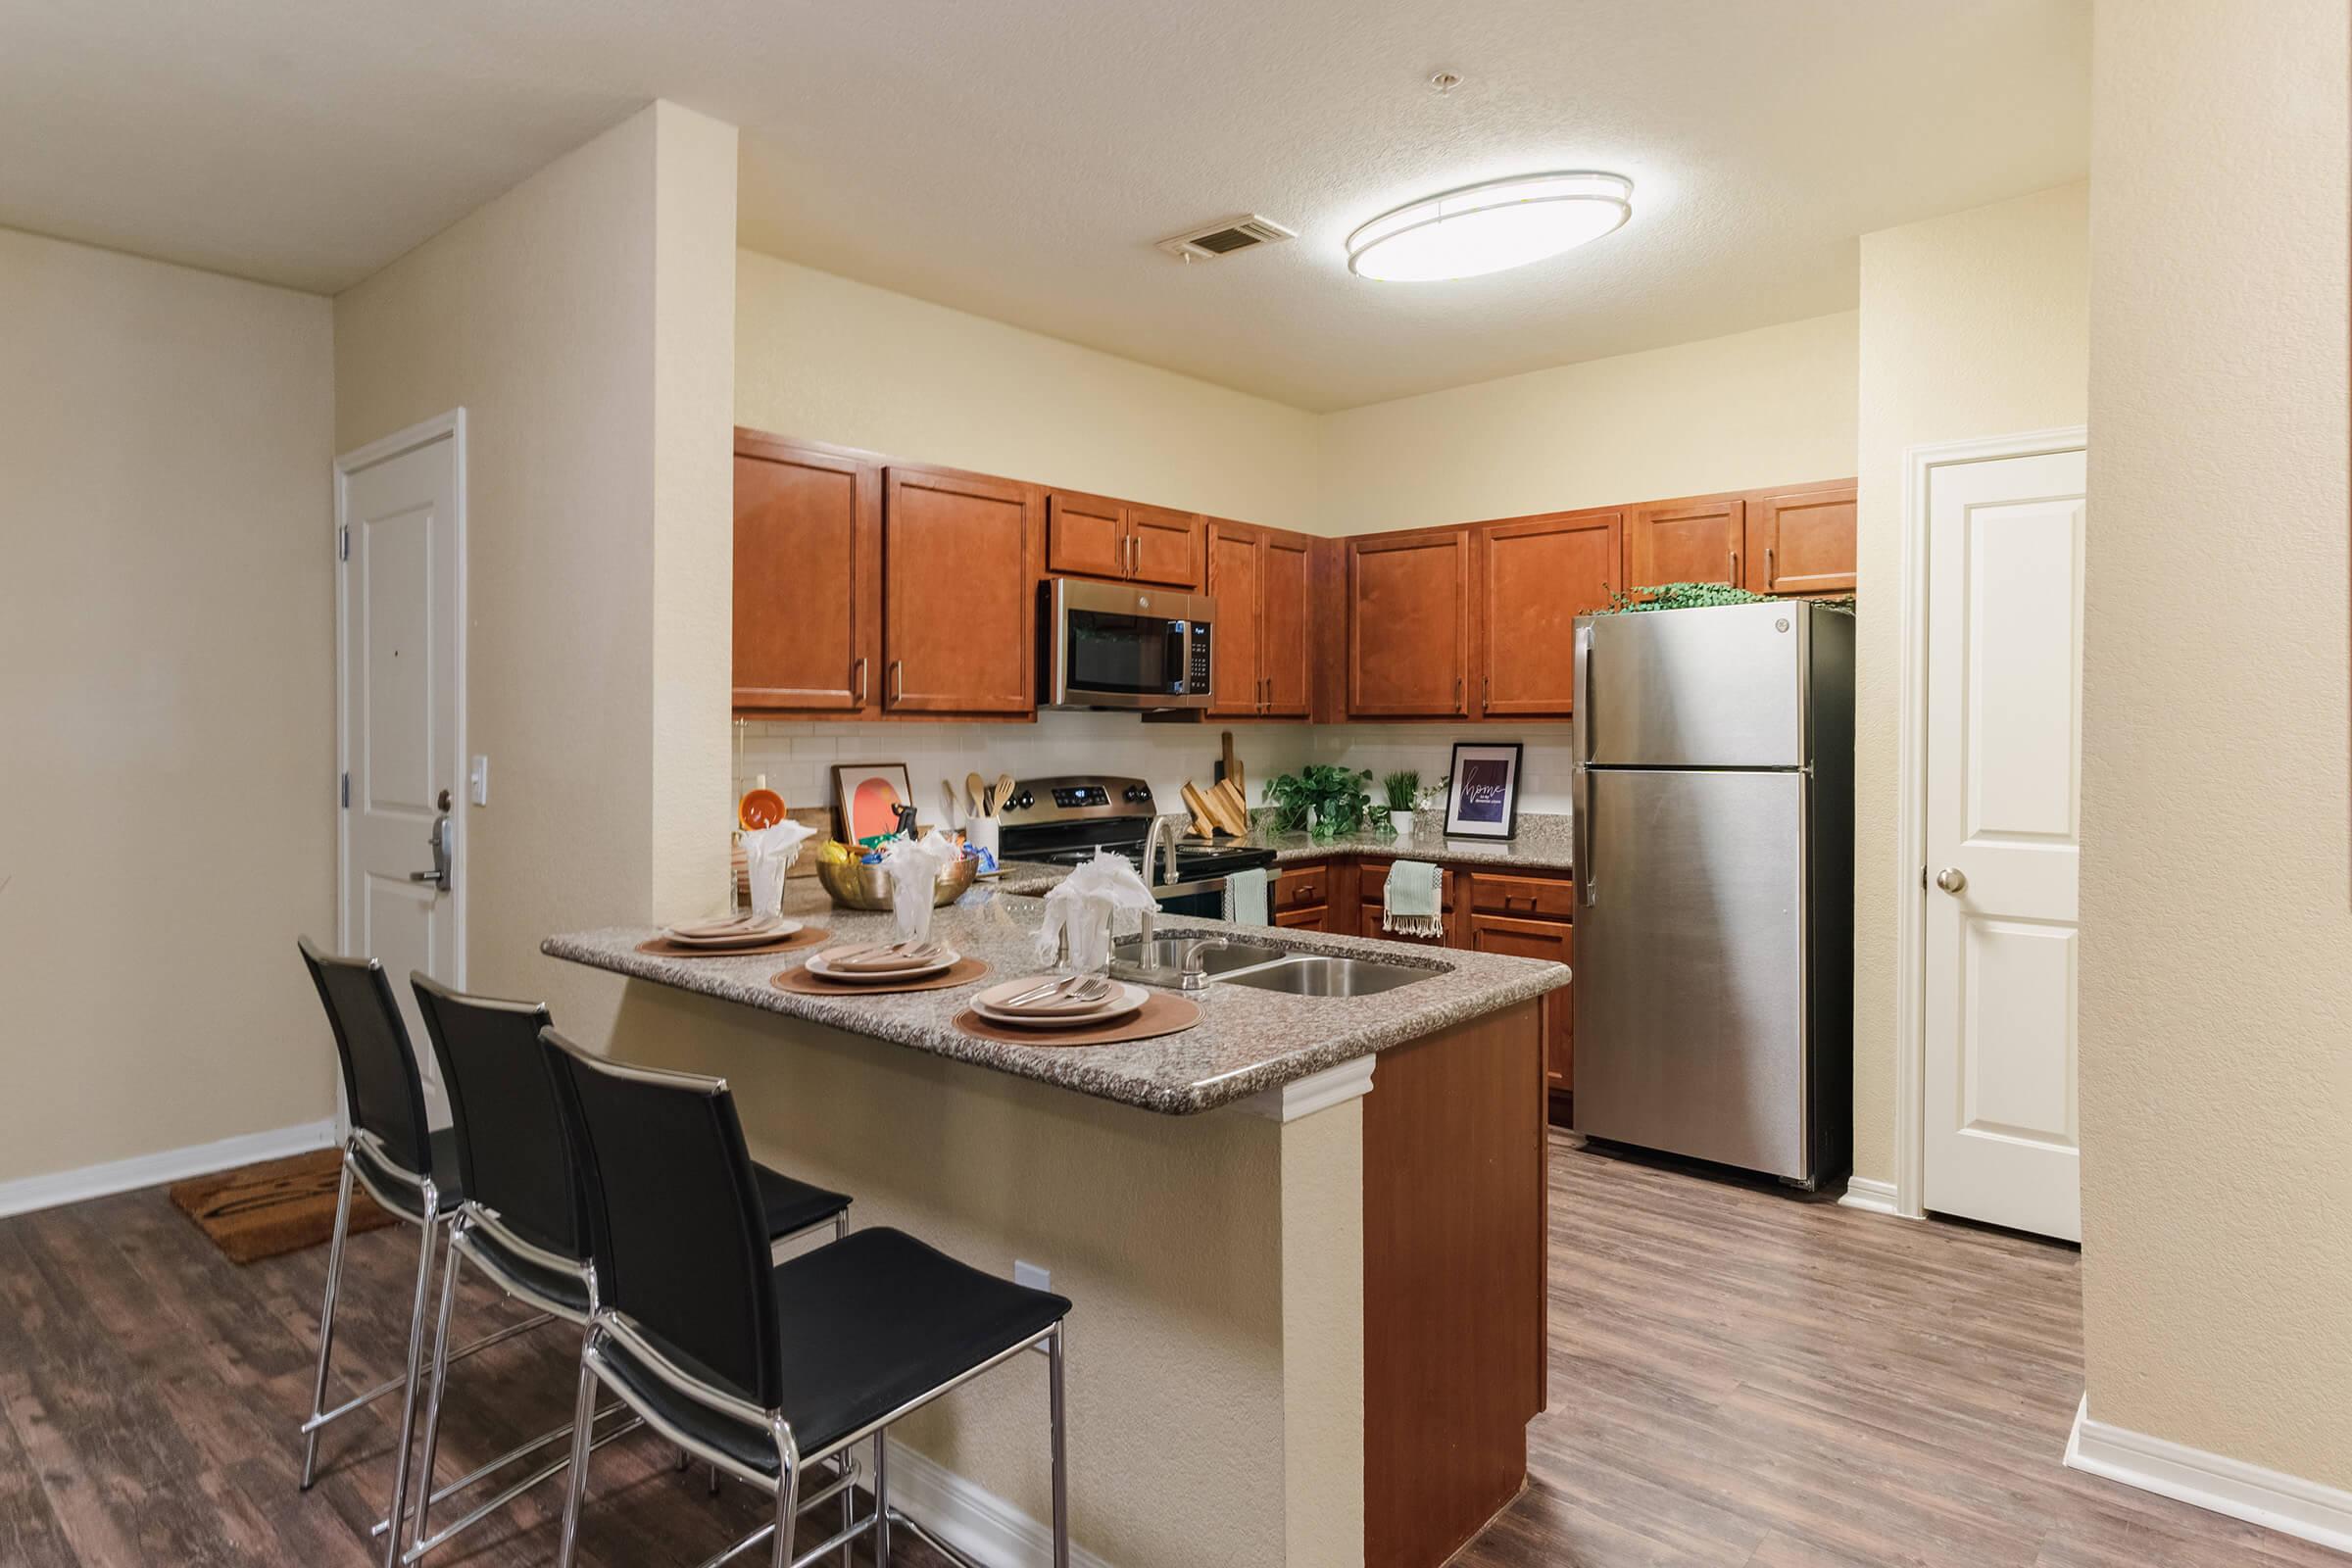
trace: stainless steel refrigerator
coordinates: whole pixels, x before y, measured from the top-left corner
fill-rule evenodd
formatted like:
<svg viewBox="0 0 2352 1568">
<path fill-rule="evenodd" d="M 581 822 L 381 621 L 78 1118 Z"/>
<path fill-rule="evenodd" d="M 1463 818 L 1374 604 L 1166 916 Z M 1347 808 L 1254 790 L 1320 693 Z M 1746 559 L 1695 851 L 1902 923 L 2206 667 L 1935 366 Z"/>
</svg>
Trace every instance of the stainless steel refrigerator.
<svg viewBox="0 0 2352 1568">
<path fill-rule="evenodd" d="M 1586 1135 L 1774 1174 L 1806 1188 L 1846 1168 L 1850 1158 L 1854 618 L 1840 611 L 1795 601 L 1703 609 L 1579 616 L 1574 623 L 1576 864 L 1573 1126 Z"/>
</svg>

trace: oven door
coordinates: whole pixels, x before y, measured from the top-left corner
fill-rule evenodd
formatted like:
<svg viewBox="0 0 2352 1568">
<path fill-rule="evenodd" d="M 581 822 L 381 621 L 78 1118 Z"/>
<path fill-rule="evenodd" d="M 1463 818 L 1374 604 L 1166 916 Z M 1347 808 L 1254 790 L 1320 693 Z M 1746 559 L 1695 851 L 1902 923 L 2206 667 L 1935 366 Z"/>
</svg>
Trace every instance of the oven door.
<svg viewBox="0 0 2352 1568">
<path fill-rule="evenodd" d="M 1202 597 L 1056 577 L 1045 584 L 1043 613 L 1045 666 L 1041 687 L 1047 706 L 1061 708 L 1203 709 L 1209 704 L 1208 656 L 1212 603 Z"/>
</svg>

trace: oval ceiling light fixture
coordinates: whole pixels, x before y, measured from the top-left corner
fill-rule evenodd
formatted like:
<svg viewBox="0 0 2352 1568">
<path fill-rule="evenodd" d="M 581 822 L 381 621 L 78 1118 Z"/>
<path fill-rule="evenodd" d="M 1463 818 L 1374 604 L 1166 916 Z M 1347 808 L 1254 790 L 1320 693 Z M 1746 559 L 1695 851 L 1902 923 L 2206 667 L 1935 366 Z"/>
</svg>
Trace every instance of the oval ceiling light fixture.
<svg viewBox="0 0 2352 1568">
<path fill-rule="evenodd" d="M 1633 182 L 1619 175 L 1589 171 L 1502 178 L 1454 190 L 1398 208 L 1360 226 L 1348 239 L 1348 269 L 1359 276 L 1390 281 L 1428 281 L 1476 276 L 1527 265 L 1570 250 L 1614 231 L 1630 219 Z"/>
</svg>

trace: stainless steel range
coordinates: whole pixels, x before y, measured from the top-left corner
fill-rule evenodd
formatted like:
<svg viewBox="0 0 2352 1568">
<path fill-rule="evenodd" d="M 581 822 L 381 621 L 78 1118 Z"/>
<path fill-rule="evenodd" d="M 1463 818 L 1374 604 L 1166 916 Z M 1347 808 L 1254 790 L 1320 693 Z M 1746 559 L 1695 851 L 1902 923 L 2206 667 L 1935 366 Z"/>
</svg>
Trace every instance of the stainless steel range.
<svg viewBox="0 0 2352 1568">
<path fill-rule="evenodd" d="M 1139 779 L 1101 775 L 1069 775 L 1024 781 L 1001 812 L 1001 858 L 1072 866 L 1093 858 L 1098 849 L 1110 849 L 1137 864 L 1167 913 L 1208 918 L 1221 916 L 1226 880 L 1235 871 L 1271 866 L 1275 858 L 1272 850 L 1222 846 L 1189 836 L 1177 837 L 1190 817 L 1181 811 L 1162 819 L 1149 783 Z M 1150 868 L 1143 865 L 1147 846 L 1153 850 Z M 1162 822 L 1161 837 L 1153 839 L 1153 822 Z"/>
</svg>

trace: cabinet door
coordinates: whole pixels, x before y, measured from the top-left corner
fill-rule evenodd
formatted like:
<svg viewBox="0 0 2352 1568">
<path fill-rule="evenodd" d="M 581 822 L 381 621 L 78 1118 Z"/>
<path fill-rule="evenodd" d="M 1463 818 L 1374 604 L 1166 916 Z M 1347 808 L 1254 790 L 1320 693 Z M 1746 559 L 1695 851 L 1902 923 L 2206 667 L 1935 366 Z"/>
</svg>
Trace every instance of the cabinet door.
<svg viewBox="0 0 2352 1568">
<path fill-rule="evenodd" d="M 1321 932 L 1327 931 L 1329 912 L 1327 906 L 1316 906 L 1283 911 L 1275 915 L 1275 926 L 1285 929 L 1300 929 Z"/>
<path fill-rule="evenodd" d="M 1465 528 L 1435 532 L 1362 537 L 1349 542 L 1348 709 L 1352 715 L 1458 717 L 1468 714 L 1470 635 L 1469 534 Z"/>
<path fill-rule="evenodd" d="M 1573 620 L 1576 615 L 1606 608 L 1622 560 L 1622 514 L 1611 512 L 1538 517 L 1487 524 L 1480 530 L 1478 573 L 1482 600 L 1480 714 L 1569 717 L 1573 705 Z"/>
<path fill-rule="evenodd" d="M 1054 573 L 1118 578 L 1129 576 L 1128 510 L 1123 503 L 1092 495 L 1055 491 L 1048 494 L 1048 569 Z"/>
<path fill-rule="evenodd" d="M 884 574 L 882 706 L 890 712 L 1023 713 L 1033 708 L 1036 601 L 1032 530 L 1036 492 L 1014 481 L 954 471 L 893 466 L 886 470 L 883 520 Z"/>
<path fill-rule="evenodd" d="M 1202 520 L 1199 515 L 1144 506 L 1132 506 L 1128 509 L 1129 552 L 1129 575 L 1136 581 L 1199 591 L 1201 583 L 1201 548 Z"/>
<path fill-rule="evenodd" d="M 1309 541 L 1303 536 L 1269 531 L 1263 538 L 1261 612 L 1258 633 L 1265 711 L 1274 715 L 1302 718 L 1310 715 L 1312 700 L 1309 616 Z"/>
<path fill-rule="evenodd" d="M 1745 501 L 1735 499 L 1668 503 L 1635 510 L 1626 531 L 1626 553 L 1629 587 L 1650 587 L 1676 582 L 1741 583 Z"/>
<path fill-rule="evenodd" d="M 872 710 L 880 598 L 880 468 L 852 455 L 767 439 L 744 430 L 737 435 L 734 477 L 733 702 L 736 709 L 857 711 Z"/>
<path fill-rule="evenodd" d="M 1207 592 L 1218 604 L 1212 631 L 1212 705 L 1208 711 L 1215 716 L 1251 716 L 1262 710 L 1259 638 L 1262 554 L 1258 529 L 1214 519 L 1207 524 Z"/>
<path fill-rule="evenodd" d="M 1848 484 L 1760 495 L 1751 502 L 1748 516 L 1748 587 L 1757 592 L 1780 595 L 1849 593 L 1856 588 L 1857 512 L 1856 485 Z"/>
<path fill-rule="evenodd" d="M 1565 923 L 1510 918 L 1475 913 L 1470 916 L 1470 948 L 1474 951 L 1572 963 L 1573 928 Z M 1572 1089 L 1572 986 L 1546 993 L 1542 1010 L 1545 1040 L 1546 1084 L 1551 1090 L 1565 1092 Z"/>
</svg>

